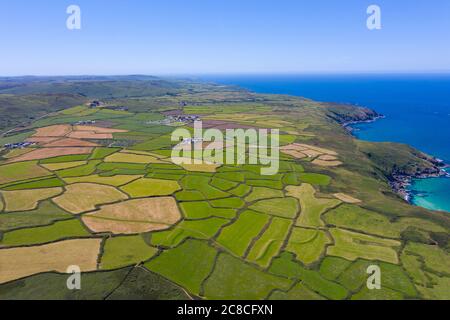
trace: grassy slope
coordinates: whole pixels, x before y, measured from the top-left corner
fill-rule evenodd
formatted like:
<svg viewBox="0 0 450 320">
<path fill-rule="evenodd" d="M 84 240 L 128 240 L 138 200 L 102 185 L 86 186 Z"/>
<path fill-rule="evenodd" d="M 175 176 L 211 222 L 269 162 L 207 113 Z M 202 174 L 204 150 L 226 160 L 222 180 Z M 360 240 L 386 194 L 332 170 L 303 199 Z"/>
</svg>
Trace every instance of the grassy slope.
<svg viewBox="0 0 450 320">
<path fill-rule="evenodd" d="M 52 112 L 58 111 L 66 108 L 84 103 L 87 99 L 81 95 L 75 94 L 33 94 L 21 95 L 3 94 L 0 89 L 0 114 L 2 115 L 0 118 L 0 133 L 12 128 L 28 122 Z"/>
</svg>

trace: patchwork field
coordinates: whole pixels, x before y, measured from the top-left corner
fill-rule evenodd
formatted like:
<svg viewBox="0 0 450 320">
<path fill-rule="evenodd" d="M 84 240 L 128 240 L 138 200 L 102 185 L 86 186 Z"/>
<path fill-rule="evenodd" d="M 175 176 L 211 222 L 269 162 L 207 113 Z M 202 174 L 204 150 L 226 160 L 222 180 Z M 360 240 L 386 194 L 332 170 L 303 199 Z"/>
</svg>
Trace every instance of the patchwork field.
<svg viewBox="0 0 450 320">
<path fill-rule="evenodd" d="M 55 299 L 291 299 L 295 300 L 350 299 L 448 299 L 450 282 L 449 239 L 450 221 L 445 213 L 437 213 L 408 205 L 392 191 L 387 180 L 395 170 L 411 170 L 430 169 L 424 158 L 402 145 L 394 145 L 387 153 L 382 144 L 357 142 L 340 124 L 369 111 L 348 106 L 319 103 L 294 97 L 263 95 L 206 84 L 188 84 L 182 81 L 166 88 L 164 84 L 155 95 L 141 96 L 149 88 L 124 88 L 122 98 L 114 98 L 108 92 L 102 106 L 91 108 L 87 102 L 56 112 L 0 137 L 0 299 L 30 298 Z M 205 127 L 220 130 L 258 128 L 280 130 L 280 157 L 278 173 L 268 176 L 261 173 L 266 164 L 214 164 L 210 162 L 214 155 L 208 155 L 203 164 L 176 163 L 186 155 L 171 159 L 172 148 L 180 142 L 171 140 L 171 133 L 178 127 L 194 132 L 189 115 L 204 120 Z M 67 291 L 65 285 L 67 266 L 79 265 L 83 272 L 83 290 L 77 293 Z M 382 271 L 382 290 L 367 290 L 368 265 L 379 265 Z M 219 146 L 218 142 L 200 141 L 197 145 Z M 27 142 L 24 148 L 4 144 Z M 251 147 L 247 142 L 238 142 L 247 149 Z"/>
</svg>

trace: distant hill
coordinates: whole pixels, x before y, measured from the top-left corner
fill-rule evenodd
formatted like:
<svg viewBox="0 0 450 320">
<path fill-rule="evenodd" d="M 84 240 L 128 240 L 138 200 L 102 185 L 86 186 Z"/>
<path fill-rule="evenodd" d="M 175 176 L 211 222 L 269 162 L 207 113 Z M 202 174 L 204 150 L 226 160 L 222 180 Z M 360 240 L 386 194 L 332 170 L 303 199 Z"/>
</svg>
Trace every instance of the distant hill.
<svg viewBox="0 0 450 320">
<path fill-rule="evenodd" d="M 33 76 L 11 77 L 0 77 L 0 111 L 2 115 L 0 119 L 0 133 L 52 112 L 83 104 L 93 99 L 109 100 L 114 99 L 124 99 L 144 97 L 155 97 L 175 94 L 179 92 L 180 86 L 179 82 L 169 81 L 150 76 L 136 75 L 128 76 L 83 76 L 39 77 Z"/>
<path fill-rule="evenodd" d="M 73 94 L 32 94 L 22 95 L 0 94 L 0 114 L 2 115 L 0 118 L 0 132 L 2 132 L 38 118 L 52 112 L 58 111 L 70 107 L 85 103 L 88 100 L 84 96 Z"/>
<path fill-rule="evenodd" d="M 99 99 L 150 96 L 157 96 L 175 92 L 179 87 L 176 83 L 148 76 L 116 76 L 106 77 L 98 76 L 60 77 L 31 77 L 5 78 L 0 78 L 0 94 L 74 94 L 84 96 L 88 98 L 95 98 Z"/>
</svg>

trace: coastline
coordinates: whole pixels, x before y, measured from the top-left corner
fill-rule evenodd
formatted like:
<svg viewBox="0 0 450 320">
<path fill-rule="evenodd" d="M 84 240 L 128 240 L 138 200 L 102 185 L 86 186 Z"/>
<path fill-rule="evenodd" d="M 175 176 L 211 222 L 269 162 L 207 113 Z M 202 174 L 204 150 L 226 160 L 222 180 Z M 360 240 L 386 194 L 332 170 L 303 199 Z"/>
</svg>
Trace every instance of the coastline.
<svg viewBox="0 0 450 320">
<path fill-rule="evenodd" d="M 413 205 L 413 191 L 409 188 L 415 179 L 421 179 L 445 177 L 450 177 L 450 173 L 446 169 L 450 168 L 450 165 L 446 163 L 442 160 L 435 157 L 424 154 L 423 160 L 427 161 L 432 165 L 431 169 L 420 171 L 414 174 L 406 173 L 398 170 L 387 177 L 389 184 L 393 191 L 403 198 L 404 200 Z M 357 138 L 354 133 L 355 129 L 351 126 L 354 125 L 364 123 L 371 123 L 387 117 L 377 113 L 374 110 L 373 113 L 367 114 L 367 119 L 355 119 L 342 123 L 342 126 L 351 134 L 356 138 Z"/>
<path fill-rule="evenodd" d="M 443 169 L 449 168 L 449 165 L 442 162 L 441 161 L 441 165 L 437 166 L 436 167 L 437 172 L 420 172 L 414 175 L 405 174 L 400 172 L 394 174 L 390 177 L 388 177 L 390 185 L 394 192 L 400 195 L 403 199 L 409 203 L 414 205 L 413 201 L 414 192 L 410 188 L 413 183 L 413 180 L 426 179 L 431 178 L 450 177 L 450 174 Z"/>
<path fill-rule="evenodd" d="M 353 133 L 355 130 L 356 129 L 351 126 L 353 125 L 365 123 L 372 123 L 382 119 L 384 119 L 387 117 L 378 113 L 376 116 L 366 120 L 354 120 L 347 122 L 346 122 L 341 125 L 351 133 Z"/>
</svg>

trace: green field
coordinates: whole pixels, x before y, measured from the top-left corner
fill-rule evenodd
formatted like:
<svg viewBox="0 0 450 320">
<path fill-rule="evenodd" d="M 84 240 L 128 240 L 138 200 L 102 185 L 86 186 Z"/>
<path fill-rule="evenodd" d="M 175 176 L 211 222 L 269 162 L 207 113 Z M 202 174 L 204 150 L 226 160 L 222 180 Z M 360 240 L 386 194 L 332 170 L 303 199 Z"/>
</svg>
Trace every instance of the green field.
<svg viewBox="0 0 450 320">
<path fill-rule="evenodd" d="M 248 260 L 253 261 L 263 267 L 268 267 L 270 264 L 273 257 L 277 256 L 287 236 L 289 228 L 293 225 L 291 220 L 275 217 L 271 221 L 269 227 L 264 232 L 261 236 L 254 244 L 251 249 L 247 258 Z"/>
<path fill-rule="evenodd" d="M 214 249 L 210 247 L 204 242 L 193 240 L 189 240 L 180 246 L 165 252 L 149 262 L 145 264 L 145 267 L 183 286 L 190 292 L 197 295 L 201 293 L 201 287 L 202 283 L 210 273 L 213 267 L 217 253 Z"/>
<path fill-rule="evenodd" d="M 148 260 L 155 255 L 159 251 L 155 248 L 149 247 L 141 236 L 130 236 L 126 237 L 115 237 L 107 240 L 103 248 L 104 252 L 101 259 L 100 268 L 104 270 L 109 270 L 122 268 L 128 266 L 137 264 Z"/>
<path fill-rule="evenodd" d="M 234 218 L 236 214 L 236 210 L 232 209 L 224 208 L 214 208 L 210 206 L 208 202 L 182 202 L 180 206 L 186 218 L 191 219 L 202 219 L 212 217 L 226 218 L 230 219 Z"/>
<path fill-rule="evenodd" d="M 319 260 L 324 253 L 326 245 L 330 244 L 332 242 L 324 231 L 311 229 L 299 228 L 294 228 L 291 235 L 287 245 L 286 250 L 295 254 L 297 259 L 306 265 L 309 265 Z"/>
<path fill-rule="evenodd" d="M 250 245 L 254 238 L 256 238 L 263 228 L 269 221 L 269 216 L 249 211 L 244 211 L 234 223 L 224 228 L 217 239 L 217 242 L 230 251 L 239 256 L 243 256 Z M 239 242 L 235 240 L 239 238 Z"/>
<path fill-rule="evenodd" d="M 403 296 L 411 298 L 417 297 L 417 291 L 409 278 L 405 272 L 401 267 L 387 263 L 379 263 L 378 266 L 380 267 L 382 276 L 382 286 L 383 288 L 395 291 Z M 367 268 L 374 263 L 373 262 L 362 260 L 358 260 L 345 270 L 336 280 L 350 290 L 354 292 L 362 290 L 361 296 L 365 292 L 367 277 Z M 374 294 L 377 290 L 371 293 Z"/>
<path fill-rule="evenodd" d="M 249 208 L 256 211 L 276 216 L 287 218 L 295 218 L 299 210 L 299 205 L 297 200 L 293 198 L 277 198 L 271 199 L 261 200 L 250 206 Z"/>
<path fill-rule="evenodd" d="M 326 298 L 336 300 L 346 299 L 348 291 L 342 286 L 335 282 L 333 282 L 322 277 L 319 272 L 312 270 L 305 269 L 299 264 L 294 261 L 292 255 L 288 253 L 285 253 L 279 258 L 273 261 L 272 265 L 269 271 L 274 274 L 291 278 L 292 279 L 300 279 L 304 285 Z"/>
<path fill-rule="evenodd" d="M 154 233 L 151 238 L 151 243 L 156 246 L 173 247 L 178 245 L 187 238 L 203 239 L 207 240 L 213 238 L 214 235 L 219 232 L 220 228 L 225 225 L 229 223 L 229 220 L 221 218 L 210 218 L 205 220 L 189 221 L 184 221 L 171 230 L 162 232 Z"/>
<path fill-rule="evenodd" d="M 277 190 L 261 187 L 254 187 L 252 191 L 245 199 L 245 201 L 249 202 L 253 202 L 264 199 L 275 198 L 282 198 L 283 196 L 283 192 L 279 190 Z"/>
<path fill-rule="evenodd" d="M 204 285 L 204 293 L 207 298 L 214 299 L 238 299 L 253 300 L 259 297 L 267 297 L 271 291 L 277 288 L 284 290 L 288 289 L 291 285 L 291 281 L 265 273 L 248 265 L 240 260 L 227 254 L 221 254 L 218 258 L 213 272 Z"/>
<path fill-rule="evenodd" d="M 398 256 L 396 250 L 400 245 L 400 242 L 394 240 L 378 238 L 373 236 L 337 229 L 331 229 L 330 232 L 334 240 L 334 245 L 329 247 L 327 253 L 333 256 L 338 256 L 353 261 L 359 258 L 363 258 L 371 260 L 379 260 L 389 262 L 396 264 L 398 263 Z"/>
<path fill-rule="evenodd" d="M 54 221 L 72 219 L 73 215 L 70 214 L 61 209 L 51 202 L 49 201 L 45 201 L 40 203 L 39 207 L 37 209 L 30 211 L 19 212 L 9 213 L 4 213 L 0 215 L 0 231 L 5 231 L 15 229 L 31 227 L 48 225 L 54 222 Z"/>
<path fill-rule="evenodd" d="M 49 176 L 52 174 L 45 169 L 37 165 L 37 162 L 33 161 L 23 162 L 1 165 L 0 166 L 0 184 L 5 184 L 17 181 L 21 181 L 33 178 Z"/>
<path fill-rule="evenodd" d="M 336 206 L 341 202 L 335 199 L 331 199 L 317 198 L 315 195 L 316 191 L 311 185 L 307 184 L 303 184 L 298 187 L 291 186 L 287 187 L 288 195 L 296 198 L 300 201 L 301 213 L 296 223 L 297 226 L 310 227 L 320 227 L 325 225 L 322 219 L 322 214 L 327 211 L 327 210 Z"/>
<path fill-rule="evenodd" d="M 21 229 L 5 233 L 1 242 L 0 241 L 0 246 L 6 246 L 10 247 L 15 246 L 30 245 L 48 243 L 63 239 L 87 237 L 92 236 L 82 225 L 79 220 L 75 219 L 57 222 L 49 226 Z"/>
<path fill-rule="evenodd" d="M 325 298 L 316 293 L 305 286 L 301 284 L 297 284 L 292 289 L 287 292 L 279 291 L 275 291 L 270 295 L 269 299 L 274 300 L 303 300 L 301 301 L 308 300 L 308 301 L 315 300 L 325 300 Z"/>
</svg>

